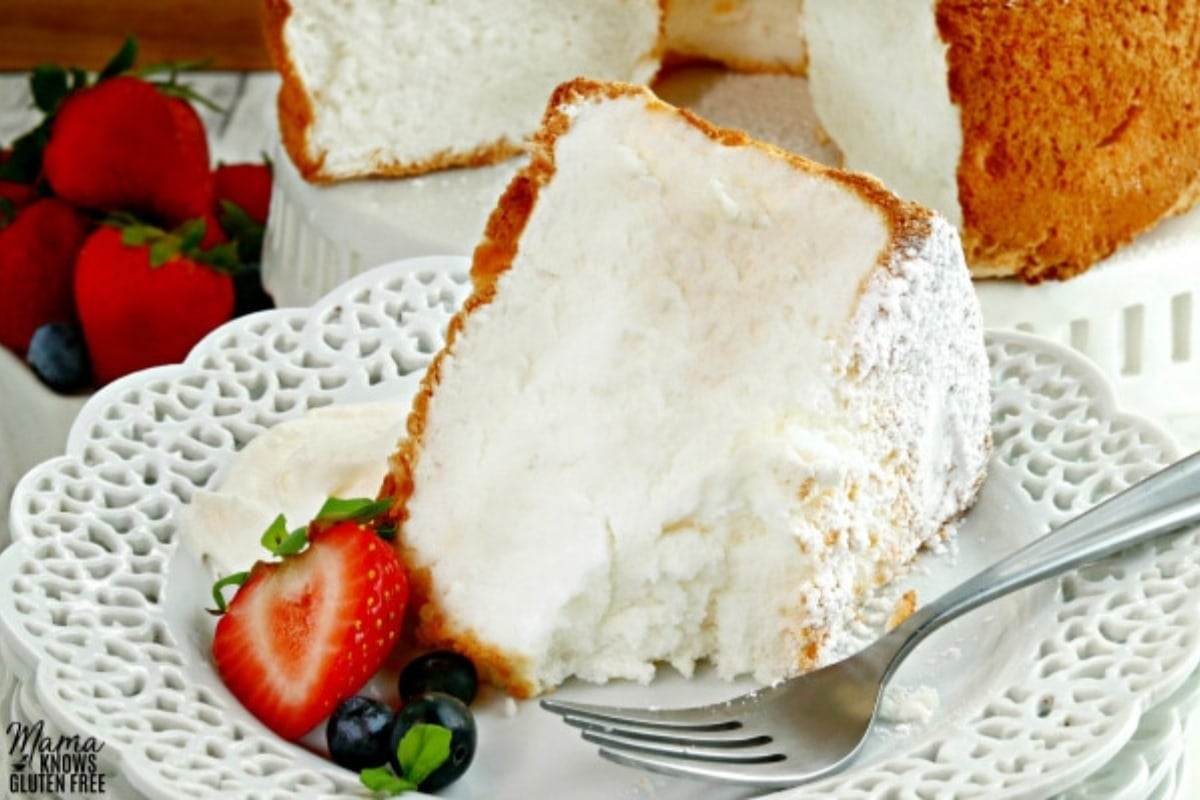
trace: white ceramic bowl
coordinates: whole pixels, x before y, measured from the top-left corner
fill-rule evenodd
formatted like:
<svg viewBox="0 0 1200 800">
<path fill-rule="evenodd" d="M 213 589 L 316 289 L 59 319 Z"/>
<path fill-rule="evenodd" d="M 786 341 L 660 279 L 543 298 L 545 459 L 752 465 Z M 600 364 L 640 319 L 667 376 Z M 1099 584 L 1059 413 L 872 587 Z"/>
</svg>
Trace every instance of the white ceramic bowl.
<svg viewBox="0 0 1200 800">
<path fill-rule="evenodd" d="M 8 510 L 11 493 L 19 478 L 31 467 L 62 452 L 71 425 L 90 395 L 60 395 L 47 388 L 32 372 L 29 367 L 6 348 L 0 347 L 0 493 L 0 549 L 8 542 Z"/>
</svg>

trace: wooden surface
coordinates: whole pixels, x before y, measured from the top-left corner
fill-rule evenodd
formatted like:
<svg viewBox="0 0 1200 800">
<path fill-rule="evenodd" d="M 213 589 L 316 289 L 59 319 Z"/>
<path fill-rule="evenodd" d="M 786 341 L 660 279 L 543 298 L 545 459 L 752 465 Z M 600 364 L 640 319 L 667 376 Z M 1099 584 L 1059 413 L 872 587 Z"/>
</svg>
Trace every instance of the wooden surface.
<svg viewBox="0 0 1200 800">
<path fill-rule="evenodd" d="M 211 58 L 214 70 L 261 70 L 270 68 L 261 31 L 261 0 L 0 0 L 0 70 L 26 70 L 37 63 L 54 63 L 96 69 L 104 65 L 128 34 L 137 36 L 141 50 L 140 65 Z"/>
</svg>

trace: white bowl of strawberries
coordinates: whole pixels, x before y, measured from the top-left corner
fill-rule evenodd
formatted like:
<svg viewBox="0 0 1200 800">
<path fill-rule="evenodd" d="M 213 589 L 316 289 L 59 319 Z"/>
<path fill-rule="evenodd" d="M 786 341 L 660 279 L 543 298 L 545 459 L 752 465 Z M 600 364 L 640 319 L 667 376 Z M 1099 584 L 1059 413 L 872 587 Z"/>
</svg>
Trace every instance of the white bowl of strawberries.
<svg viewBox="0 0 1200 800">
<path fill-rule="evenodd" d="M 84 396 L 119 377 L 152 366 L 179 362 L 203 336 L 238 314 L 273 305 L 261 287 L 257 266 L 271 189 L 271 168 L 266 162 L 212 166 L 206 130 L 192 103 L 203 101 L 181 84 L 173 67 L 136 68 L 136 43 L 130 39 L 104 69 L 93 75 L 77 69 L 40 65 L 30 75 L 30 93 L 42 120 L 0 152 L 0 351 L 0 386 L 5 387 L 4 421 L 0 421 L 0 499 L 6 498 L 14 474 L 61 449 L 69 425 Z"/>
</svg>

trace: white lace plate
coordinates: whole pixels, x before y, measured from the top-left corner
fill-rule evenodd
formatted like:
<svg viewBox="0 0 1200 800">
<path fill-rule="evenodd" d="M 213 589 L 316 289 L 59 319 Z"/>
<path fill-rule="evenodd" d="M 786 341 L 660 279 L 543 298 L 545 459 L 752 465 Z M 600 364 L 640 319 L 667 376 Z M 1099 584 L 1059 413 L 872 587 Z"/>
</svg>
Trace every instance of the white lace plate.
<svg viewBox="0 0 1200 800">
<path fill-rule="evenodd" d="M 195 558 L 176 544 L 178 512 L 198 487 L 210 486 L 239 447 L 273 424 L 326 404 L 402 399 L 441 342 L 444 326 L 468 289 L 465 258 L 426 258 L 383 267 L 352 279 L 311 309 L 282 309 L 236 320 L 205 339 L 184 364 L 133 375 L 98 392 L 79 415 L 63 455 L 26 474 L 12 498 L 13 545 L 0 556 L 0 646 L 7 662 L 50 727 L 103 740 L 107 765 L 140 794 L 153 798 L 274 798 L 363 796 L 355 777 L 301 747 L 280 741 L 247 714 L 216 679 L 209 660 L 208 579 Z M 855 768 L 831 779 L 784 793 L 795 798 L 955 797 L 1044 797 L 1067 790 L 1103 767 L 1131 741 L 1145 714 L 1179 691 L 1200 661 L 1200 534 L 1193 530 L 996 602 L 939 631 L 896 676 L 898 688 L 933 686 L 940 700 L 927 721 L 880 725 Z M 1086 361 L 1059 346 L 1021 334 L 991 334 L 996 455 L 981 501 L 964 522 L 954 546 L 924 557 L 898 590 L 911 586 L 926 600 L 972 571 L 1178 457 L 1169 435 L 1142 419 L 1118 413 L 1104 379 Z M 537 705 L 490 696 L 480 706 L 481 749 L 469 774 L 443 794 L 449 797 L 741 797 L 745 792 L 647 776 L 609 764 Z M 689 702 L 729 695 L 745 687 L 664 674 L 649 686 L 567 686 L 562 693 L 614 702 Z"/>
<path fill-rule="evenodd" d="M 1173 790 L 1174 777 L 1184 756 L 1186 719 L 1195 709 L 1200 693 L 1200 672 L 1192 676 L 1171 698 L 1144 714 L 1128 743 L 1114 758 L 1079 784 L 1055 796 L 1055 800 L 1137 800 L 1158 796 L 1170 797 L 1162 792 Z"/>
<path fill-rule="evenodd" d="M 1054 796 L 1054 800 L 1170 800 L 1174 797 L 1186 766 L 1184 748 L 1182 720 L 1194 710 L 1197 692 L 1200 688 L 1200 673 L 1192 676 L 1176 694 L 1144 715 L 1131 739 L 1111 761 L 1068 791 Z M 30 725 L 47 718 L 29 687 L 20 685 L 0 661 L 0 727 L 6 730 L 13 721 Z M 126 780 L 110 771 L 106 776 L 105 796 L 125 800 L 136 800 L 142 796 L 132 790 Z M 0 774 L 11 774 L 13 754 L 0 748 Z M 55 800 L 51 794 L 20 794 L 21 800 Z M 53 740 L 62 732 L 48 725 L 44 732 Z"/>
</svg>

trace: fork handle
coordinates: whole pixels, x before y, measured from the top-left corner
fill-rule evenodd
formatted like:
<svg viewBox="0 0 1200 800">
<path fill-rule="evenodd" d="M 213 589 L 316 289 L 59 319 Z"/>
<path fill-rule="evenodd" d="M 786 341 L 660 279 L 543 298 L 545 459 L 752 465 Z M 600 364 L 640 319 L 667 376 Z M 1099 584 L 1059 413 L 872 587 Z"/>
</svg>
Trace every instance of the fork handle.
<svg viewBox="0 0 1200 800">
<path fill-rule="evenodd" d="M 923 638 L 950 621 L 990 601 L 1047 578 L 1055 576 L 1200 521 L 1200 456 L 1198 452 L 1150 476 L 1062 525 L 965 581 L 915 613 L 876 643 L 879 657 L 888 660 L 887 676 Z"/>
</svg>

